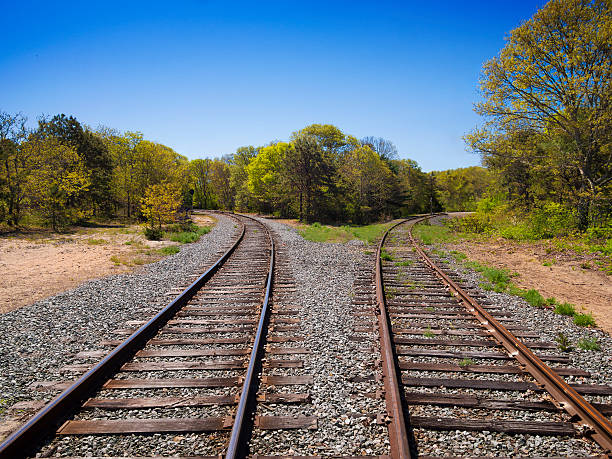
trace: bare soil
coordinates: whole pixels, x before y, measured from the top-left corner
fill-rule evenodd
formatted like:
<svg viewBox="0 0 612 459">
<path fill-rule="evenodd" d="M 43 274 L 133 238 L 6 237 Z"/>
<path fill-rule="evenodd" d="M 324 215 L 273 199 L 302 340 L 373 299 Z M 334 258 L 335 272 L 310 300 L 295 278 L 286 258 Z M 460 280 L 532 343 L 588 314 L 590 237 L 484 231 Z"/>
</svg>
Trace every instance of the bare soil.
<svg viewBox="0 0 612 459">
<path fill-rule="evenodd" d="M 550 245 L 543 242 L 527 243 L 498 239 L 486 241 L 465 241 L 444 245 L 447 249 L 460 251 L 466 254 L 469 259 L 498 268 L 505 268 L 520 275 L 512 280 L 519 287 L 525 289 L 537 289 L 545 298 L 554 297 L 558 300 L 575 304 L 577 312 L 592 312 L 598 326 L 612 335 L 612 278 L 601 271 L 589 269 L 590 263 L 588 256 L 551 251 Z"/>
<path fill-rule="evenodd" d="M 158 250 L 164 247 L 179 244 L 171 241 L 150 241 L 144 238 L 141 227 L 137 225 L 111 225 L 104 227 L 89 228 L 75 227 L 70 234 L 58 234 L 43 230 L 0 236 L 0 313 L 6 313 L 50 296 L 75 287 L 88 280 L 131 271 L 142 265 L 157 261 L 165 256 Z M 193 220 L 201 226 L 214 224 L 213 220 L 206 216 L 194 215 Z"/>
</svg>

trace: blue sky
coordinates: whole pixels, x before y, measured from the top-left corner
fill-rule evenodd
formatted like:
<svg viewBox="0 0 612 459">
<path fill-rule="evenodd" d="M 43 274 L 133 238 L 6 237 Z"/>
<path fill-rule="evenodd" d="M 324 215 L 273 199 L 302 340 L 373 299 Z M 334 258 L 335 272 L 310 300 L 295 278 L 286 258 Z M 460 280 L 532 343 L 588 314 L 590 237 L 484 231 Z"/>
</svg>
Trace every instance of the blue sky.
<svg viewBox="0 0 612 459">
<path fill-rule="evenodd" d="M 93 127 L 101 124 L 121 130 L 142 131 L 146 138 L 168 145 L 189 158 L 214 157 L 233 152 L 239 145 L 262 145 L 276 139 L 287 139 L 294 131 L 312 123 L 332 123 L 353 136 L 380 136 L 395 142 L 402 157 L 415 159 L 425 171 L 477 165 L 480 157 L 466 151 L 461 137 L 480 122 L 471 109 L 478 98 L 478 80 L 482 64 L 499 52 L 508 33 L 544 5 L 544 0 L 401 2 L 322 1 L 234 2 L 227 1 L 121 2 L 104 1 L 44 2 L 2 0 L 0 63 L 0 111 L 24 113 L 33 122 L 42 114 L 66 113 Z"/>
</svg>

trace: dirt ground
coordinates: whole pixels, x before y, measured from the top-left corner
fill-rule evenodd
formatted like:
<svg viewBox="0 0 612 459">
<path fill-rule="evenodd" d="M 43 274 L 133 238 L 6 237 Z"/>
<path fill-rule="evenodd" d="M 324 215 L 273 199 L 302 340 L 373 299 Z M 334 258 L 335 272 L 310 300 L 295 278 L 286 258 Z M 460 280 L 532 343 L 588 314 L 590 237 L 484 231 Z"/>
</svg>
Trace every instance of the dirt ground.
<svg viewBox="0 0 612 459">
<path fill-rule="evenodd" d="M 158 251 L 166 246 L 179 244 L 171 241 L 149 241 L 144 238 L 141 226 L 110 225 L 102 227 L 88 228 L 77 227 L 69 234 L 56 234 L 46 231 L 31 232 L 0 236 L 0 313 L 8 312 L 77 286 L 85 281 L 110 275 L 132 271 L 141 265 L 156 261 L 166 256 Z M 215 222 L 206 216 L 194 215 L 193 220 L 200 225 L 210 225 Z"/>
<path fill-rule="evenodd" d="M 512 280 L 519 287 L 525 289 L 537 289 L 545 298 L 554 297 L 558 300 L 573 303 L 578 312 L 591 312 L 600 328 L 612 334 L 612 278 L 601 271 L 582 267 L 589 262 L 578 256 L 568 256 L 567 254 L 550 252 L 550 248 L 545 243 L 519 243 L 500 239 L 491 241 L 466 241 L 444 245 L 449 250 L 455 250 L 465 253 L 469 259 L 499 268 L 504 268 L 520 274 Z"/>
</svg>

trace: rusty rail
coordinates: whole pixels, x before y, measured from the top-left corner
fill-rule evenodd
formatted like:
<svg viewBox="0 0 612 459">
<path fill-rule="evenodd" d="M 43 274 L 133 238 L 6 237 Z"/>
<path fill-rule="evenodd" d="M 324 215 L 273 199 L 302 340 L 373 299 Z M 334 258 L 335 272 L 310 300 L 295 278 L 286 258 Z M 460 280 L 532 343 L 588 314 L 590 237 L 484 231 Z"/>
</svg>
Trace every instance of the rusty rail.
<svg viewBox="0 0 612 459">
<path fill-rule="evenodd" d="M 275 258 L 275 249 L 274 242 L 269 231 L 264 225 L 267 234 L 270 241 L 270 261 L 269 270 L 266 283 L 266 288 L 257 330 L 249 362 L 242 389 L 238 406 L 236 410 L 234 422 L 226 454 L 226 459 L 234 459 L 238 457 L 246 456 L 245 445 L 243 442 L 247 412 L 257 385 L 256 368 L 260 360 L 258 357 L 261 353 L 267 321 L 269 300 L 273 282 L 273 277 Z M 256 221 L 258 220 L 247 216 L 241 215 Z"/>
<path fill-rule="evenodd" d="M 210 279 L 235 250 L 243 239 L 246 227 L 242 225 L 241 233 L 235 242 L 210 268 L 188 287 L 176 298 L 136 331 L 67 389 L 60 394 L 43 408 L 18 430 L 8 437 L 0 446 L 0 459 L 14 459 L 24 457 L 40 440 L 54 431 L 62 421 L 72 413 L 75 408 L 81 405 L 82 401 L 98 390 L 107 379 L 109 374 L 113 373 L 132 357 L 170 318 L 191 299 L 204 283 Z"/>
<path fill-rule="evenodd" d="M 383 373 L 384 377 L 385 397 L 387 411 L 390 421 L 388 426 L 390 443 L 390 454 L 392 459 L 409 459 L 411 456 L 400 390 L 400 381 L 391 334 L 391 328 L 386 303 L 382 274 L 381 251 L 388 234 L 392 229 L 406 221 L 406 219 L 395 224 L 386 231 L 379 243 L 376 254 L 376 268 L 375 273 L 377 312 L 380 334 Z"/>
<path fill-rule="evenodd" d="M 589 403 L 560 377 L 556 372 L 547 365 L 471 297 L 436 265 L 432 261 L 417 243 L 412 233 L 415 224 L 430 217 L 423 217 L 410 222 L 410 239 L 420 256 L 455 296 L 462 300 L 466 308 L 507 352 L 525 367 L 528 372 L 547 390 L 554 399 L 559 407 L 563 409 L 573 417 L 577 417 L 584 428 L 580 430 L 585 436 L 589 436 L 603 448 L 607 454 L 612 453 L 612 423 Z"/>
</svg>

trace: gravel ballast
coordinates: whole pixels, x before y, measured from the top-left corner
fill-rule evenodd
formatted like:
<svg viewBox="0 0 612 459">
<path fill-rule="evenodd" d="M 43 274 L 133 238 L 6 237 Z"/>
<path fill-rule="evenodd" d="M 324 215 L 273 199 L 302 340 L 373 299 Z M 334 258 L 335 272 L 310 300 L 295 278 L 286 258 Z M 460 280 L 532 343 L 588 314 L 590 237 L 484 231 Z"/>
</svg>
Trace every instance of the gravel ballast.
<svg viewBox="0 0 612 459">
<path fill-rule="evenodd" d="M 117 275 L 86 282 L 73 289 L 0 316 L 0 333 L 3 338 L 0 347 L 0 388 L 4 407 L 9 407 L 18 401 L 35 399 L 49 400 L 55 393 L 33 391 L 28 387 L 32 382 L 40 380 L 65 380 L 67 376 L 59 372 L 60 367 L 74 362 L 74 355 L 81 351 L 100 349 L 99 342 L 105 339 L 121 339 L 112 331 L 123 326 L 127 320 L 147 320 L 173 298 L 165 293 L 194 279 L 185 277 L 200 273 L 216 260 L 219 250 L 226 248 L 237 235 L 237 230 L 234 220 L 222 215 L 215 215 L 218 221 L 211 231 L 195 243 L 182 245 L 179 253 L 143 267 L 132 273 Z M 4 420 L 12 414 L 7 409 L 0 419 Z"/>
</svg>

